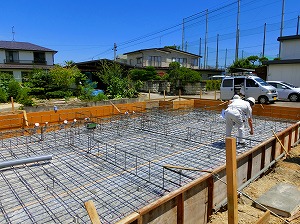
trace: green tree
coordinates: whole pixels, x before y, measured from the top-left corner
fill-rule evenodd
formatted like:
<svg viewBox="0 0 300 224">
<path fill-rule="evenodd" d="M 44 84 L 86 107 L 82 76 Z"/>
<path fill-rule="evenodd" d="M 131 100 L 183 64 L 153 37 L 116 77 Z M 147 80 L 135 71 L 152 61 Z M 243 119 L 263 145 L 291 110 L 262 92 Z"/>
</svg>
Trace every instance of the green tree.
<svg viewBox="0 0 300 224">
<path fill-rule="evenodd" d="M 140 80 L 141 81 L 155 80 L 159 80 L 161 79 L 159 75 L 158 75 L 156 70 L 153 66 L 149 66 L 144 69 L 133 69 L 129 71 L 129 77 L 134 81 Z"/>
<path fill-rule="evenodd" d="M 130 97 L 128 98 L 137 97 L 138 95 L 138 90 L 141 86 L 141 82 L 134 82 L 127 76 L 126 72 L 124 72 L 120 65 L 115 63 L 111 64 L 110 64 L 106 62 L 102 62 L 102 70 L 99 72 L 97 74 L 102 82 L 107 86 L 106 93 L 109 98 L 123 98 Z"/>
<path fill-rule="evenodd" d="M 31 88 L 30 90 L 30 94 L 35 96 L 38 98 L 58 98 L 69 97 L 73 95 L 78 96 L 84 93 L 85 86 L 89 85 L 86 83 L 87 77 L 83 74 L 80 71 L 73 63 L 69 63 L 71 64 L 67 66 L 54 65 L 56 66 L 48 71 L 44 70 L 36 70 L 31 73 L 28 77 L 26 82 L 24 85 Z"/>
<path fill-rule="evenodd" d="M 191 69 L 185 67 L 181 67 L 179 62 L 171 62 L 169 66 L 170 70 L 168 71 L 168 75 L 167 79 L 171 82 L 173 83 L 177 83 L 179 80 L 184 86 L 184 84 L 189 83 L 195 83 L 201 81 L 201 77 L 200 73 Z"/>
<path fill-rule="evenodd" d="M 240 59 L 234 62 L 229 68 L 229 72 L 232 72 L 237 68 L 256 69 L 255 68 L 262 66 L 262 62 L 268 60 L 266 57 L 261 57 L 261 58 L 257 56 L 253 55 L 254 56 L 250 56 L 244 59 Z"/>
</svg>

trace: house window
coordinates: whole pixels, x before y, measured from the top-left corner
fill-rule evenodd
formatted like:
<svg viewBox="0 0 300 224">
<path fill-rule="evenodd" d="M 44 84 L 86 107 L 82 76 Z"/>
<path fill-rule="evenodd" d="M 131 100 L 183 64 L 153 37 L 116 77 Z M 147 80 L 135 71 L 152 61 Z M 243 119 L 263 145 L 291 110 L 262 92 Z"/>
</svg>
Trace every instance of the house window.
<svg viewBox="0 0 300 224">
<path fill-rule="evenodd" d="M 148 61 L 149 59 L 149 66 L 160 67 L 161 67 L 161 56 L 149 56 Z"/>
<path fill-rule="evenodd" d="M 143 59 L 144 58 L 140 57 L 138 58 L 137 59 L 137 64 L 142 64 L 143 63 Z"/>
<path fill-rule="evenodd" d="M 198 59 L 196 58 L 192 58 L 191 61 L 191 66 L 198 66 Z"/>
<path fill-rule="evenodd" d="M 19 63 L 19 52 L 17 51 L 6 51 L 6 62 L 9 63 Z"/>
<path fill-rule="evenodd" d="M 182 66 L 186 67 L 187 65 L 187 58 L 172 58 L 172 61 L 175 62 L 179 62 Z"/>
<path fill-rule="evenodd" d="M 45 56 L 45 52 L 34 52 L 34 63 L 37 64 L 46 64 Z"/>
</svg>

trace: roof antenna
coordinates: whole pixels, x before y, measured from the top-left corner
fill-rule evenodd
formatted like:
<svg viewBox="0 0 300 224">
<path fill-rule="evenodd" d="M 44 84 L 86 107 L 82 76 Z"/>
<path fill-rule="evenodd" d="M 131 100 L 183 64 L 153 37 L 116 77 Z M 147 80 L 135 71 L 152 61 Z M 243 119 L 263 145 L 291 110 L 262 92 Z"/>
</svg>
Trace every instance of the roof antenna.
<svg viewBox="0 0 300 224">
<path fill-rule="evenodd" d="M 15 41 L 14 36 L 15 36 L 14 27 L 13 25 L 12 28 L 12 33 L 13 37 L 12 41 Z"/>
</svg>

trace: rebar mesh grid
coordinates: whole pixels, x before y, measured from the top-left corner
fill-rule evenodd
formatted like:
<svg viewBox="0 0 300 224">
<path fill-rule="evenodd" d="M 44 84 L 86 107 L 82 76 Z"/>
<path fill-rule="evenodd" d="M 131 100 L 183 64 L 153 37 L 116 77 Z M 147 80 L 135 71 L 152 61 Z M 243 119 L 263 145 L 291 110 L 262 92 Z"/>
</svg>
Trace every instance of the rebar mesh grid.
<svg viewBox="0 0 300 224">
<path fill-rule="evenodd" d="M 49 127 L 45 126 L 1 133 L 0 154 L 0 160 L 10 160 L 49 154 L 53 154 L 53 160 L 49 162 L 42 162 L 5 168 L 0 171 L 0 179 L 1 195 L 0 206 L 1 210 L 0 223 L 70 223 L 74 222 L 87 223 L 89 219 L 84 207 L 84 202 L 93 199 L 102 223 L 113 223 L 164 195 L 204 174 L 185 170 L 171 170 L 163 167 L 168 164 L 177 166 L 198 168 L 204 170 L 211 170 L 225 163 L 225 122 L 218 113 L 199 109 L 173 110 L 159 110 L 154 108 L 146 113 L 123 114 L 107 119 L 93 119 L 97 124 L 96 129 L 88 129 L 83 123 L 77 122 Z M 243 147 L 237 146 L 237 154 L 241 154 L 272 136 L 272 129 L 276 132 L 284 130 L 291 125 L 292 121 L 274 120 L 255 116 L 254 121 L 255 135 L 246 138 L 247 145 Z"/>
</svg>

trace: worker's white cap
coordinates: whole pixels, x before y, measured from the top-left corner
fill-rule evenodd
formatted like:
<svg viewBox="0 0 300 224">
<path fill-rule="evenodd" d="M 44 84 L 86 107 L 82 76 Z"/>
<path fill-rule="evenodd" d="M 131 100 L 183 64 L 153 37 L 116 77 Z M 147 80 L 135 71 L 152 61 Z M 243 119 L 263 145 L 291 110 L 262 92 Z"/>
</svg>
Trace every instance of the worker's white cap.
<svg viewBox="0 0 300 224">
<path fill-rule="evenodd" d="M 242 98 L 238 95 L 234 95 L 232 99 L 240 99 Z"/>
<path fill-rule="evenodd" d="M 255 99 L 252 97 L 248 97 L 247 100 L 248 101 L 252 103 L 254 106 L 255 102 Z"/>
</svg>

